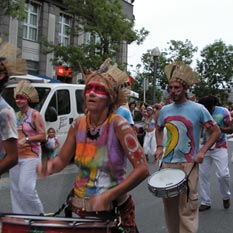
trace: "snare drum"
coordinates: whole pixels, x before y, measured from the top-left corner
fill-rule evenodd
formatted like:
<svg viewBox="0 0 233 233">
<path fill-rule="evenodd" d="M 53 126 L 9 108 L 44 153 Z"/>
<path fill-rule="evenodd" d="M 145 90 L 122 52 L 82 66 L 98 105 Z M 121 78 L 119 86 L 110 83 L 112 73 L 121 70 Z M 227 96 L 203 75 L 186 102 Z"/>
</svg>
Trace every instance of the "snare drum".
<svg viewBox="0 0 233 233">
<path fill-rule="evenodd" d="M 36 233 L 34 232 L 43 233 L 101 233 L 111 233 L 114 227 L 116 227 L 115 222 L 103 221 L 98 218 L 87 218 L 83 219 L 77 218 L 71 218 L 49 217 L 34 216 L 14 215 L 4 215 L 1 219 L 2 229 L 1 233 Z"/>
<path fill-rule="evenodd" d="M 148 182 L 148 187 L 149 189 L 155 196 L 160 197 L 167 198 L 174 197 L 178 195 L 182 192 L 186 191 L 187 185 L 186 176 L 185 172 L 179 169 L 170 168 L 166 168 L 158 171 L 149 177 Z"/>
</svg>

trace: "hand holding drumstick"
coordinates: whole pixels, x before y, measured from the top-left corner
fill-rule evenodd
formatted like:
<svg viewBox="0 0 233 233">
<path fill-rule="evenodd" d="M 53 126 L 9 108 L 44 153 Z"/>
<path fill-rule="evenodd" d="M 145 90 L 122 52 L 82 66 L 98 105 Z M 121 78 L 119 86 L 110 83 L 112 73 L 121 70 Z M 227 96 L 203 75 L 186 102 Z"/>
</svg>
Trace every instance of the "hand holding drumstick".
<svg viewBox="0 0 233 233">
<path fill-rule="evenodd" d="M 44 178 L 51 174 L 51 163 L 49 163 L 48 154 L 48 152 L 47 154 L 45 150 L 44 153 L 42 155 L 42 159 L 41 163 L 37 166 L 37 174 L 42 178 Z"/>
<path fill-rule="evenodd" d="M 163 146 L 162 145 L 159 145 L 158 144 L 157 149 L 155 153 L 155 166 L 158 166 L 159 169 L 158 170 L 160 169 L 162 161 L 163 153 Z"/>
</svg>

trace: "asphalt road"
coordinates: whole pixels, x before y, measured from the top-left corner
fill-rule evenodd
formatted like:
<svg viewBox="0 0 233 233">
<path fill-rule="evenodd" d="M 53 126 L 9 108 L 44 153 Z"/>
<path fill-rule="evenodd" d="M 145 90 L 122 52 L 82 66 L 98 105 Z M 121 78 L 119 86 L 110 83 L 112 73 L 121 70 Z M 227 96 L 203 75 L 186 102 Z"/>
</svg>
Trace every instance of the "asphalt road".
<svg viewBox="0 0 233 233">
<path fill-rule="evenodd" d="M 135 201 L 136 207 L 136 218 L 139 229 L 141 233 L 167 233 L 166 228 L 162 203 L 162 199 L 155 196 L 148 190 L 147 180 L 146 180 L 134 189 L 131 193 Z M 74 165 L 70 165 L 65 170 L 60 173 L 51 175 L 48 179 L 38 179 L 37 188 L 45 209 L 46 213 L 55 212 L 60 208 L 65 201 L 68 194 L 72 187 L 74 180 L 76 169 Z M 218 185 L 214 171 L 214 166 L 212 169 L 212 184 L 211 188 L 212 192 L 212 208 L 205 212 L 200 213 L 199 229 L 198 233 L 228 233 L 233 232 L 233 201 L 231 207 L 227 210 L 223 209 L 222 202 L 219 192 Z M 5 213 L 11 213 L 8 175 L 6 173 L 0 181 L 0 210 Z M 229 165 L 232 177 L 231 184 L 231 191 L 233 194 L 233 164 L 230 162 L 231 152 L 233 148 L 233 142 L 229 141 Z M 151 174 L 157 171 L 151 161 L 149 164 Z M 64 216 L 64 212 L 61 212 L 60 216 Z"/>
</svg>

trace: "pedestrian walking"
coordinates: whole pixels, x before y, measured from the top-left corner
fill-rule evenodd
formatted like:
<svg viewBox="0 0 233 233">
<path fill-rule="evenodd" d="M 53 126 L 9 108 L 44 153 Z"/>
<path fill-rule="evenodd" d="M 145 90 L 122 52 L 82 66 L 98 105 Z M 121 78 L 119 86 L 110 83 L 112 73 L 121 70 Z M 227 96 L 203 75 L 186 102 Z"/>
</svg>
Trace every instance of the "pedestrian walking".
<svg viewBox="0 0 233 233">
<path fill-rule="evenodd" d="M 37 92 L 35 88 L 31 86 L 30 81 L 23 80 L 18 83 L 14 91 L 14 95 L 16 102 L 16 104 L 19 110 L 16 114 L 18 134 L 19 135 L 18 144 L 18 153 L 19 155 L 18 164 L 10 170 L 9 174 L 10 180 L 10 189 L 12 208 L 12 212 L 16 214 L 20 214 L 39 215 L 44 213 L 44 210 L 36 189 L 37 176 L 36 169 L 37 164 L 41 161 L 41 142 L 46 140 L 46 134 L 45 125 L 42 117 L 40 113 L 36 110 L 30 107 L 30 103 L 34 103 L 39 102 L 39 97 Z"/>
<path fill-rule="evenodd" d="M 155 133 L 156 121 L 153 107 L 151 106 L 149 106 L 146 108 L 147 112 L 148 113 L 144 114 L 144 124 L 145 134 L 144 139 L 143 148 L 147 161 L 149 161 L 149 158 L 154 156 L 156 149 L 156 142 Z"/>
<path fill-rule="evenodd" d="M 228 145 L 227 140 L 226 133 L 231 133 L 233 132 L 231 115 L 228 109 L 224 107 L 220 106 L 219 101 L 217 97 L 212 95 L 208 95 L 199 99 L 199 103 L 203 104 L 207 109 L 210 113 L 219 126 L 221 130 L 221 135 L 214 145 L 206 152 L 203 162 L 200 164 L 199 191 L 201 204 L 198 211 L 205 211 L 211 208 L 211 203 L 210 178 L 210 174 L 212 165 L 214 165 L 216 170 L 216 175 L 218 179 L 219 185 L 220 194 L 223 201 L 223 207 L 227 210 L 230 206 L 230 199 L 231 195 L 230 188 L 230 173 L 228 163 Z M 205 129 L 203 129 L 203 145 L 209 136 Z"/>
</svg>

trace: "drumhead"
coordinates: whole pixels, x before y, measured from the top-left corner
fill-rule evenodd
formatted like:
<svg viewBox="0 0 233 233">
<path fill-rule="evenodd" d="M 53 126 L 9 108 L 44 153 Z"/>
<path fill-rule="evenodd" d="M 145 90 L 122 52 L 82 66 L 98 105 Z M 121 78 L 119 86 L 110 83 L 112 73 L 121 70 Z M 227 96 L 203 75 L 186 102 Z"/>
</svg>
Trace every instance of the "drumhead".
<svg viewBox="0 0 233 233">
<path fill-rule="evenodd" d="M 163 169 L 159 170 L 161 171 L 155 172 L 153 175 L 152 174 L 148 180 L 148 182 L 149 186 L 159 188 L 165 188 L 173 186 L 178 184 L 184 180 L 186 175 L 185 176 L 185 172 L 179 169 L 167 168 Z"/>
</svg>

